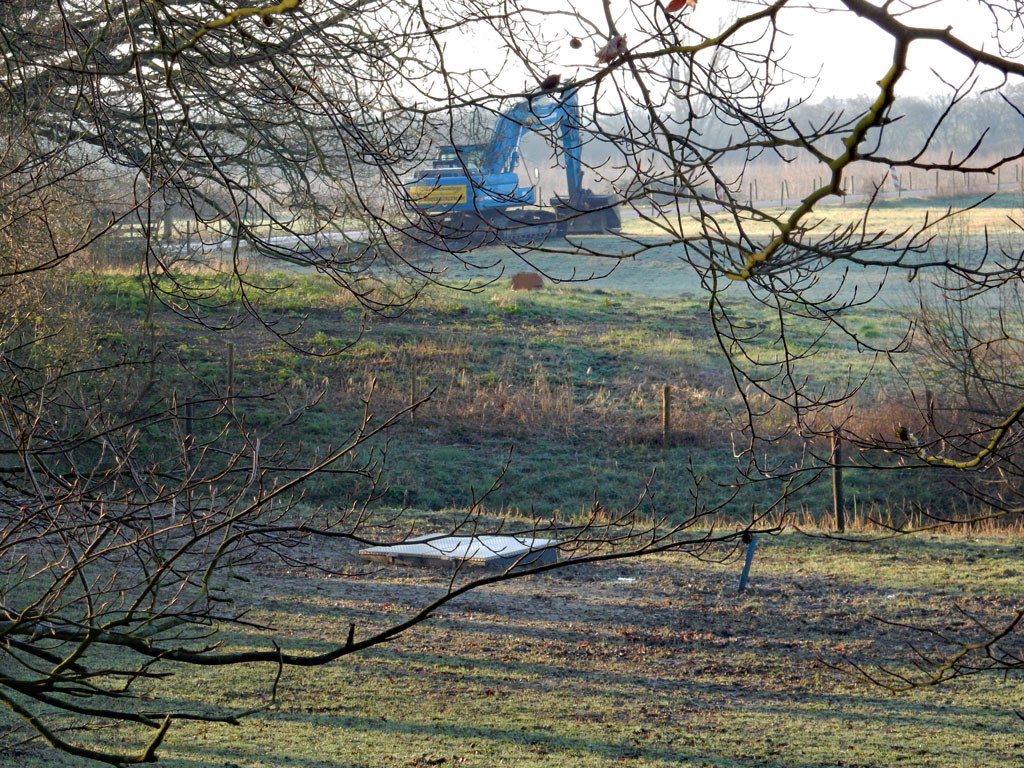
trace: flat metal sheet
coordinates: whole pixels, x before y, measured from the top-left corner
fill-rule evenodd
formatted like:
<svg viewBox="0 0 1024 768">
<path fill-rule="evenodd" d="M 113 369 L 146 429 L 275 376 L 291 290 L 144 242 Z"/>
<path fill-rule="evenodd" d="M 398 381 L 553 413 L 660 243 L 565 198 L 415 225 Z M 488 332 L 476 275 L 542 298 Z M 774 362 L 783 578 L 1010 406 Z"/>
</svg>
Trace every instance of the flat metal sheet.
<svg viewBox="0 0 1024 768">
<path fill-rule="evenodd" d="M 360 556 L 369 560 L 393 563 L 406 563 L 426 565 L 459 562 L 475 565 L 510 565 L 519 562 L 532 565 L 557 561 L 559 540 L 501 535 L 466 536 L 453 536 L 441 534 L 430 534 L 410 539 L 397 545 L 370 547 L 359 551 Z"/>
</svg>

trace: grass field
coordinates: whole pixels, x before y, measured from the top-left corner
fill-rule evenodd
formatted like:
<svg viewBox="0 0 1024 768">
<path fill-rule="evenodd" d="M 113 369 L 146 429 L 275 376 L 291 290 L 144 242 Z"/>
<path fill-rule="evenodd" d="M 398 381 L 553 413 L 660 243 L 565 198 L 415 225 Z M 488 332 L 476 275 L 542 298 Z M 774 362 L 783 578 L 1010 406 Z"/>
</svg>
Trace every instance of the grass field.
<svg viewBox="0 0 1024 768">
<path fill-rule="evenodd" d="M 264 301 L 265 317 L 284 329 L 303 322 L 302 337 L 313 349 L 348 348 L 327 358 L 311 357 L 271 339 L 252 322 L 216 337 L 165 310 L 157 315 L 157 344 L 164 350 L 157 370 L 162 388 L 184 394 L 197 387 L 222 388 L 225 382 L 227 341 L 234 343 L 236 404 L 249 426 L 285 443 L 337 443 L 354 425 L 361 399 L 375 381 L 374 410 L 380 417 L 429 394 L 429 402 L 387 434 L 389 501 L 429 509 L 463 506 L 495 479 L 511 450 L 513 456 L 503 486 L 490 500 L 502 508 L 575 511 L 598 497 L 613 507 L 632 504 L 653 472 L 652 488 L 663 510 L 689 504 L 690 468 L 728 487 L 739 477 L 734 453 L 742 444 L 743 408 L 714 337 L 704 301 L 692 296 L 654 297 L 586 287 L 550 286 L 535 292 L 512 292 L 505 279 L 472 292 L 426 291 L 408 311 L 390 319 L 366 314 L 324 277 L 267 274 L 260 279 L 276 288 Z M 887 434 L 906 413 L 907 399 L 881 360 L 838 332 L 823 338 L 819 352 L 799 365 L 794 373 L 833 392 L 872 374 L 858 398 L 871 429 Z M 81 277 L 112 324 L 103 342 L 107 354 L 129 349 L 145 309 L 137 282 L 128 276 L 104 273 Z M 910 501 L 929 507 L 946 503 L 945 491 L 912 470 L 900 473 L 898 484 L 876 472 L 848 472 L 849 495 L 854 504 L 900 506 Z M 850 311 L 845 320 L 860 336 L 880 343 L 902 337 L 907 321 L 884 306 Z M 760 337 L 752 344 L 765 361 L 777 357 L 772 312 L 752 305 L 739 314 Z M 773 462 L 814 467 L 805 451 L 826 448 L 792 441 L 773 448 Z M 324 477 L 307 485 L 307 498 L 318 503 L 359 491 Z M 270 432 L 272 425 L 322 387 L 327 396 L 295 426 Z M 661 389 L 671 385 L 675 404 L 670 446 L 661 445 Z M 802 500 L 823 509 L 830 491 L 824 482 Z M 814 338 L 814 328 L 797 323 L 789 329 L 792 344 Z M 673 272 L 660 272 L 651 278 L 664 285 Z M 212 422 L 200 428 L 210 435 L 220 427 Z M 775 493 L 770 482 L 756 494 Z"/>
<path fill-rule="evenodd" d="M 977 677 L 945 687 L 898 695 L 867 686 L 826 666 L 850 661 L 907 668 L 909 640 L 929 646 L 909 631 L 879 625 L 872 616 L 967 630 L 966 620 L 948 615 L 954 603 L 989 619 L 1015 604 L 1024 587 L 1023 549 L 1020 540 L 925 536 L 864 545 L 788 534 L 764 540 L 756 555 L 749 589 L 736 593 L 740 564 L 734 557 L 719 565 L 670 555 L 614 565 L 589 566 L 489 588 L 460 599 L 425 624 L 382 647 L 317 670 L 285 672 L 275 707 L 236 726 L 184 724 L 169 736 L 160 761 L 170 768 L 336 768 L 340 766 L 683 766 L 809 768 L 823 766 L 1000 767 L 1018 764 L 1024 731 L 1013 711 L 1024 693 L 1020 678 Z M 342 579 L 272 567 L 252 574 L 245 596 L 255 611 L 249 618 L 278 626 L 286 650 L 317 651 L 343 642 L 350 620 L 361 630 L 403 617 L 447 586 L 447 573 L 395 567 Z M 269 691 L 273 668 L 237 669 L 223 676 L 202 670 L 162 684 L 179 705 L 213 710 L 248 706 Z M 8 754 L 5 764 L 22 768 L 54 768 L 78 765 L 30 744 Z M 353 552 L 340 549 L 319 554 L 320 565 L 352 568 Z M 232 643 L 247 647 L 261 643 L 256 633 L 232 635 Z"/>
<path fill-rule="evenodd" d="M 981 677 L 895 696 L 835 671 L 846 660 L 908 670 L 910 641 L 927 642 L 910 630 L 877 623 L 872 616 L 970 632 L 954 605 L 990 621 L 1006 614 L 1024 591 L 1021 537 L 925 535 L 873 543 L 843 542 L 789 532 L 759 543 L 750 590 L 739 596 L 737 552 L 721 552 L 722 564 L 668 556 L 561 571 L 472 593 L 392 643 L 312 672 L 285 671 L 276 704 L 237 727 L 190 723 L 174 729 L 161 754 L 171 768 L 336 768 L 340 766 L 683 766 L 807 768 L 822 766 L 1005 766 L 1018 764 L 1024 741 L 1020 679 Z M 388 449 L 385 506 L 409 505 L 412 515 L 439 520 L 491 484 L 512 451 L 502 487 L 488 499 L 488 511 L 574 512 L 598 497 L 611 509 L 632 504 L 648 482 L 658 508 L 670 515 L 691 505 L 692 476 L 710 476 L 709 501 L 730 492 L 740 473 L 742 409 L 719 351 L 695 276 L 668 250 L 618 265 L 609 277 L 585 286 L 550 284 L 535 292 L 511 292 L 506 276 L 525 267 L 513 259 L 466 292 L 429 288 L 408 310 L 390 318 L 369 314 L 325 277 L 256 270 L 250 277 L 274 289 L 260 299 L 264 319 L 282 329 L 302 325 L 296 339 L 331 356 L 304 355 L 248 319 L 217 334 L 156 305 L 149 337 L 146 301 L 137 275 L 99 268 L 77 274 L 69 285 L 102 332 L 82 342 L 86 359 L 159 353 L 156 366 L 141 365 L 127 389 L 108 393 L 129 402 L 176 393 L 224 392 L 228 341 L 233 345 L 235 407 L 253 432 L 296 449 L 339 443 L 356 424 L 361 399 L 375 380 L 374 412 L 386 415 L 429 393 L 429 401 L 372 446 Z M 353 620 L 359 633 L 401 618 L 447 588 L 448 573 L 395 568 L 367 571 L 348 547 L 315 553 L 321 565 L 350 575 L 332 576 L 269 564 L 252 572 L 239 600 L 252 606 L 251 620 L 279 627 L 286 649 L 311 651 L 342 643 Z M 869 379 L 853 405 L 860 426 L 887 432 L 914 410 L 883 360 L 832 333 L 798 371 L 811 385 L 837 391 L 849 380 Z M 847 491 L 860 519 L 873 512 L 899 517 L 914 506 L 946 511 L 961 503 L 932 473 L 848 470 Z M 159 684 L 183 708 L 247 708 L 267 695 L 274 670 L 245 667 L 220 675 L 202 670 Z M 885 342 L 902 336 L 911 297 L 904 284 L 877 304 L 848 312 L 845 320 L 863 337 Z M 0 765 L 53 768 L 81 765 L 25 743 L 6 715 Z M 735 291 L 735 307 L 757 336 L 752 348 L 773 360 L 773 317 Z M 366 489 L 328 474 L 307 484 L 304 503 L 333 506 Z M 773 462 L 814 471 L 826 446 L 792 439 L 771 447 Z M 190 276 L 210 303 L 209 322 L 234 322 L 220 304 L 235 298 L 232 287 L 203 274 Z M 793 500 L 813 524 L 828 515 L 831 490 L 825 477 Z M 771 480 L 746 489 L 724 518 L 774 497 L 781 485 Z M 668 446 L 660 440 L 660 391 L 671 384 L 676 410 Z M 141 452 L 159 457 L 167 448 L 167 433 L 140 431 Z M 546 256 L 552 269 L 586 271 L 609 262 Z M 199 439 L 212 438 L 222 426 L 211 408 L 197 412 Z M 267 646 L 260 633 L 233 631 L 225 637 L 231 647 Z M 294 425 L 277 425 L 322 390 L 326 395 Z M 922 385 L 935 375 L 911 350 L 909 367 Z M 922 211 L 903 202 L 894 206 L 893 225 Z M 814 329 L 795 324 L 791 340 L 812 339 Z"/>
<path fill-rule="evenodd" d="M 575 242 L 549 241 L 547 251 L 527 251 L 521 258 L 502 248 L 484 249 L 466 257 L 448 257 L 438 251 L 425 264 L 441 271 L 440 281 L 455 286 L 487 280 L 500 280 L 518 271 L 537 271 L 553 282 L 567 286 L 577 285 L 656 298 L 705 297 L 707 293 L 695 271 L 683 261 L 684 249 L 676 242 L 681 235 L 692 236 L 702 232 L 705 225 L 735 235 L 735 223 L 713 208 L 707 215 L 714 225 L 702 224 L 695 212 L 661 219 L 640 205 L 641 216 L 626 216 L 622 229 L 628 240 L 613 236 L 586 238 L 580 250 Z M 1012 255 L 1017 253 L 1024 192 L 1002 192 L 982 201 L 979 197 L 886 198 L 875 202 L 865 220 L 865 201 L 823 204 L 803 223 L 821 234 L 853 225 L 869 234 L 915 233 L 925 220 L 932 224 L 917 240 L 932 239 L 929 257 L 944 249 L 964 260 L 988 247 L 992 255 L 1002 250 Z M 905 274 L 878 266 L 858 266 L 839 263 L 823 267 L 818 273 L 815 290 L 821 296 L 852 297 L 855 288 L 862 297 L 865 290 L 880 291 L 871 303 L 877 308 L 902 308 L 915 304 L 921 295 L 936 295 L 929 282 L 942 271 L 921 270 L 921 279 L 909 285 Z M 746 236 L 767 240 L 778 232 L 768 221 L 758 220 L 744 223 Z M 883 263 L 892 262 L 893 255 L 865 249 L 861 256 Z M 762 213 L 784 220 L 789 209 L 767 207 Z M 620 259 L 614 255 L 633 251 L 640 242 L 646 248 L 639 256 Z M 727 287 L 733 295 L 744 296 L 748 288 L 742 284 Z M 959 211 L 976 206 L 950 219 L 944 218 L 949 211 Z"/>
<path fill-rule="evenodd" d="M 867 211 L 867 201 L 862 195 L 851 201 L 837 198 L 826 198 L 808 218 L 808 222 L 820 222 L 819 229 L 823 231 L 852 224 L 860 224 L 867 212 L 867 221 L 865 228 L 868 232 L 885 232 L 893 234 L 920 227 L 926 219 L 933 222 L 951 211 L 971 210 L 955 219 L 980 232 L 986 228 L 992 236 L 1018 236 L 1021 230 L 1013 221 L 1019 220 L 1018 214 L 1024 204 L 1024 189 L 995 194 L 970 196 L 886 197 L 876 200 Z M 632 235 L 655 235 L 660 232 L 655 222 L 642 219 L 627 218 L 624 222 L 623 230 Z M 774 234 L 767 221 L 758 221 L 749 223 L 749 234 L 761 236 Z M 784 218 L 792 206 L 787 208 L 759 205 L 758 209 L 768 216 Z M 721 221 L 716 220 L 725 231 L 731 231 L 734 226 L 727 217 L 720 217 Z M 642 207 L 640 213 L 648 213 Z"/>
</svg>

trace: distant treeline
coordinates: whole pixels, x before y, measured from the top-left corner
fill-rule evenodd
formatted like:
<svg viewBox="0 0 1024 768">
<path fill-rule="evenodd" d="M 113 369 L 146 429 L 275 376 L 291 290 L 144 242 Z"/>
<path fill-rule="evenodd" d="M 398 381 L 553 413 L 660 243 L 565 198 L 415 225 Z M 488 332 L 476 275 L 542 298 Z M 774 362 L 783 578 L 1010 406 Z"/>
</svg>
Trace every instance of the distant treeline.
<svg viewBox="0 0 1024 768">
<path fill-rule="evenodd" d="M 950 96 L 900 97 L 890 112 L 890 121 L 883 130 L 870 132 L 866 142 L 897 163 L 959 163 L 969 155 L 966 168 L 985 168 L 994 157 L 1020 153 L 1024 131 L 1024 83 L 958 99 Z M 784 180 L 784 196 L 798 195 L 822 181 L 826 170 L 809 152 L 798 147 L 778 147 L 769 152 L 744 149 L 745 143 L 763 138 L 751 128 L 709 106 L 698 116 L 689 114 L 687 104 L 668 101 L 659 107 L 665 124 L 678 126 L 680 136 L 686 138 L 691 166 L 680 171 L 692 180 L 703 156 L 733 193 L 749 197 L 760 181 L 758 193 L 763 200 L 778 196 Z M 634 189 L 652 182 L 629 178 L 639 164 L 655 177 L 672 176 L 665 155 L 623 142 L 623 136 L 635 135 L 651 123 L 647 112 L 636 111 L 627 115 L 602 114 L 600 130 L 583 145 L 585 183 L 599 188 Z M 839 154 L 850 127 L 869 107 L 874 97 L 862 96 L 854 98 L 830 98 L 789 108 L 780 106 L 777 120 L 768 109 L 763 123 L 784 139 L 795 140 L 827 125 L 833 133 L 815 145 L 829 155 Z M 521 183 L 539 182 L 546 193 L 566 187 L 557 128 L 523 136 L 519 168 Z M 967 181 L 960 172 L 929 172 L 908 168 L 901 171 L 905 186 L 939 190 L 995 184 L 996 178 Z M 493 128 L 495 114 L 487 110 L 470 110 L 458 116 L 457 137 L 470 143 L 485 142 Z M 885 184 L 885 168 L 876 164 L 851 166 L 843 186 L 849 192 L 868 192 L 873 184 Z M 1020 183 L 1021 169 L 1008 166 L 1000 172 L 1001 188 Z M 708 175 L 695 183 L 712 188 L 715 181 Z"/>
</svg>

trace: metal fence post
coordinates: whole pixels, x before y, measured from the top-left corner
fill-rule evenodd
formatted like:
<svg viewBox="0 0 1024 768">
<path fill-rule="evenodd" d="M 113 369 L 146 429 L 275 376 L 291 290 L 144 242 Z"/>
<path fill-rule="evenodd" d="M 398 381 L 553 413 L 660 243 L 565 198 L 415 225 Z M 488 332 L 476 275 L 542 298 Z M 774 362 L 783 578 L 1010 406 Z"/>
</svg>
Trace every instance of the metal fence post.
<svg viewBox="0 0 1024 768">
<path fill-rule="evenodd" d="M 749 539 L 746 552 L 745 563 L 741 575 L 738 591 L 743 592 L 747 585 L 749 573 L 751 567 L 755 549 L 757 537 L 753 535 L 745 534 L 744 540 Z"/>
</svg>

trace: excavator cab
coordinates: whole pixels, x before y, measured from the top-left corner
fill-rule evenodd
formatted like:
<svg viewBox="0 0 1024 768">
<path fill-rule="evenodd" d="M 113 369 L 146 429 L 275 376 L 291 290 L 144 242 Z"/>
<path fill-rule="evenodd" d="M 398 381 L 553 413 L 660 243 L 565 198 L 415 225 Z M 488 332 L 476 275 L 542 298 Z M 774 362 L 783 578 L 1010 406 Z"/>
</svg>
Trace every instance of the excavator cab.
<svg viewBox="0 0 1024 768">
<path fill-rule="evenodd" d="M 456 146 L 446 145 L 440 147 L 431 167 L 435 169 L 479 169 L 487 146 L 483 144 L 475 144 L 473 145 L 462 145 Z"/>
</svg>

